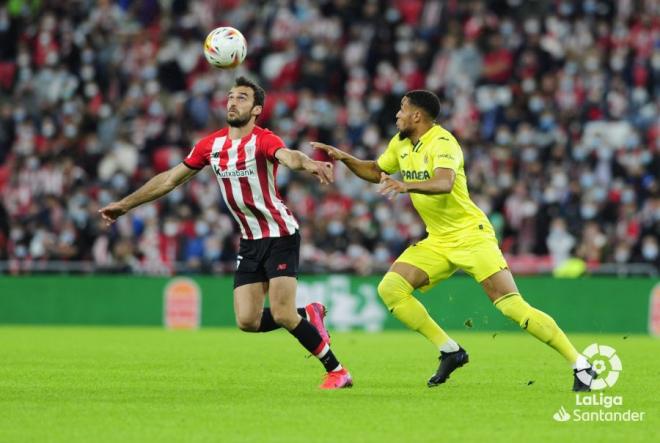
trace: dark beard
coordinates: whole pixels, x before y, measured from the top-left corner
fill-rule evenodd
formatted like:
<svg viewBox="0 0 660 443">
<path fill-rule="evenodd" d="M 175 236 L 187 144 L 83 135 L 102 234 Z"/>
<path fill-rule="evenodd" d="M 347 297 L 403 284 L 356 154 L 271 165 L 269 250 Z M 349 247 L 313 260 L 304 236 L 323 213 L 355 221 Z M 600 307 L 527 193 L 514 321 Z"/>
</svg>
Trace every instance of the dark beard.
<svg viewBox="0 0 660 443">
<path fill-rule="evenodd" d="M 399 131 L 399 140 L 403 141 L 404 139 L 409 138 L 411 134 L 411 130 L 410 129 L 407 129 Z"/>
<path fill-rule="evenodd" d="M 243 127 L 249 123 L 252 117 L 251 115 L 246 115 L 248 116 L 234 118 L 230 119 L 231 118 L 227 117 L 226 121 L 229 126 L 237 128 Z"/>
</svg>

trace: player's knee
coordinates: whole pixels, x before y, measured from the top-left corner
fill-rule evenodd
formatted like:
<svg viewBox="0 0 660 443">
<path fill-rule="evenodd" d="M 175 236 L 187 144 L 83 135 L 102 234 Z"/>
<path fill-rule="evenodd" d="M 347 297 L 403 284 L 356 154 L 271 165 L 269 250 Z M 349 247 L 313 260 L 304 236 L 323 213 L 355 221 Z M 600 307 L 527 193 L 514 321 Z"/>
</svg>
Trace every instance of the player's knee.
<svg viewBox="0 0 660 443">
<path fill-rule="evenodd" d="M 278 308 L 274 306 L 271 306 L 271 312 L 275 323 L 289 330 L 291 330 L 296 327 L 300 320 L 296 310 L 292 310 L 283 308 Z"/>
<path fill-rule="evenodd" d="M 259 329 L 261 321 L 261 317 L 236 316 L 236 323 L 239 329 L 245 332 L 257 332 Z"/>
<path fill-rule="evenodd" d="M 387 272 L 379 284 L 377 290 L 379 295 L 383 302 L 390 311 L 401 301 L 412 295 L 413 287 L 400 275 L 394 272 Z"/>
<path fill-rule="evenodd" d="M 495 307 L 505 316 L 518 324 L 522 328 L 524 329 L 529 320 L 530 315 L 533 308 L 524 300 L 520 294 L 516 293 L 512 293 L 504 296 L 494 302 Z"/>
</svg>

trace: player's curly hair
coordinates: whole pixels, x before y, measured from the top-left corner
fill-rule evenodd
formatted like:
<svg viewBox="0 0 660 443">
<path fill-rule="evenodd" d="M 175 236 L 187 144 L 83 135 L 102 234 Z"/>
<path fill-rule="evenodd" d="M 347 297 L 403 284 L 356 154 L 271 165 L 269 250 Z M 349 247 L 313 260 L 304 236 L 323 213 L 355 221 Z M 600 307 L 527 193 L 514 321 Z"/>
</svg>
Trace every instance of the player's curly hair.
<svg viewBox="0 0 660 443">
<path fill-rule="evenodd" d="M 437 95 L 431 91 L 427 90 L 413 90 L 406 93 L 405 96 L 411 104 L 425 111 L 428 116 L 434 121 L 437 119 L 440 111 L 440 101 Z"/>
<path fill-rule="evenodd" d="M 243 76 L 239 76 L 241 77 L 236 78 L 234 86 L 236 87 L 241 86 L 248 87 L 252 89 L 254 93 L 254 106 L 263 106 L 265 102 L 265 90 L 259 85 L 255 82 Z"/>
</svg>

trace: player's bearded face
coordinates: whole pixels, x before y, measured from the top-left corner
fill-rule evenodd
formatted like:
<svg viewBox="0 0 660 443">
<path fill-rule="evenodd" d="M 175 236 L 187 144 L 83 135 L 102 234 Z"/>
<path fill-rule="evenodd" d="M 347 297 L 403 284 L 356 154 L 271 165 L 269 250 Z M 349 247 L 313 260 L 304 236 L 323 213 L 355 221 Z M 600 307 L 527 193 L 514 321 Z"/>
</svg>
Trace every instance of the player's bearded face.
<svg viewBox="0 0 660 443">
<path fill-rule="evenodd" d="M 412 119 L 413 110 L 410 106 L 406 97 L 402 99 L 400 110 L 396 113 L 396 125 L 399 132 L 399 139 L 402 140 L 410 136 L 412 132 L 413 128 L 413 124 Z"/>
<path fill-rule="evenodd" d="M 255 106 L 254 103 L 254 97 L 250 88 L 240 86 L 231 89 L 228 95 L 226 120 L 229 126 L 239 128 L 248 124 L 251 120 L 253 116 L 258 115 L 259 112 L 254 111 L 260 111 L 261 107 Z"/>
<path fill-rule="evenodd" d="M 249 123 L 252 117 L 251 109 L 246 111 L 242 112 L 235 108 L 229 108 L 227 115 L 226 120 L 229 126 L 234 127 L 242 127 Z"/>
</svg>

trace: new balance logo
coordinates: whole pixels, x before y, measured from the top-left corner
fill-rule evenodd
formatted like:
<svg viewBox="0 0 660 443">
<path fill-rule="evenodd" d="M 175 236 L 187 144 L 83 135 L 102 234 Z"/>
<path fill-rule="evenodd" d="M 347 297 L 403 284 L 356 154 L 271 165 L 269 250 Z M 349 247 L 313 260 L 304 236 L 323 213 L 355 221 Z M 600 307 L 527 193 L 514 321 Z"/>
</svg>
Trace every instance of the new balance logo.
<svg viewBox="0 0 660 443">
<path fill-rule="evenodd" d="M 553 414 L 553 419 L 556 421 L 561 422 L 565 422 L 569 420 L 570 420 L 571 416 L 570 415 L 562 405 L 560 409 L 558 412 L 557 412 Z"/>
<path fill-rule="evenodd" d="M 285 263 L 281 264 L 278 264 L 276 269 L 279 271 L 282 271 L 287 269 L 287 264 L 283 264 Z"/>
</svg>

